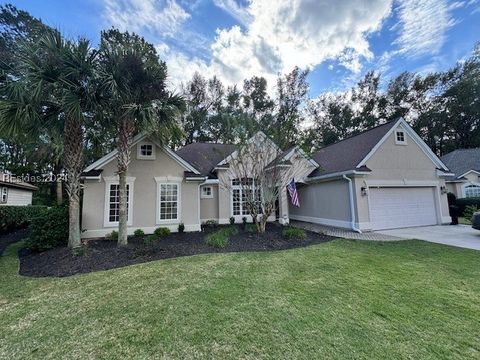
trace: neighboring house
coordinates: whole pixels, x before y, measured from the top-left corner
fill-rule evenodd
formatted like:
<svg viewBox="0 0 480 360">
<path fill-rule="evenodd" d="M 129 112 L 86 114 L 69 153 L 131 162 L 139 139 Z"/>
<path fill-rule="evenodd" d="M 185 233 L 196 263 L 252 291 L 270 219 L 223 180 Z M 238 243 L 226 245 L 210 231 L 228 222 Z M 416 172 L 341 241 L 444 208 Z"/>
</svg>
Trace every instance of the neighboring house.
<svg viewBox="0 0 480 360">
<path fill-rule="evenodd" d="M 32 204 L 32 196 L 34 191 L 38 190 L 37 187 L 28 183 L 14 179 L 8 174 L 0 173 L 0 206 L 4 205 L 19 206 L 24 206 Z"/>
<path fill-rule="evenodd" d="M 450 170 L 453 175 L 446 178 L 446 183 L 448 191 L 454 194 L 457 198 L 476 197 L 480 197 L 480 148 L 474 148 L 470 149 L 459 149 L 444 155 L 441 159 Z"/>
<path fill-rule="evenodd" d="M 402 227 L 450 223 L 444 176 L 450 175 L 447 168 L 403 119 L 385 124 L 321 149 L 310 158 L 295 146 L 282 152 L 271 142 L 277 156 L 278 163 L 294 169 L 300 201 L 300 208 L 291 206 L 285 188 L 280 189 L 277 213 L 268 220 L 287 223 L 292 219 L 364 231 Z M 242 188 L 234 177 L 230 164 L 236 155 L 236 146 L 225 144 L 197 143 L 191 144 L 175 152 L 158 144 L 146 135 L 139 135 L 134 140 L 132 147 L 133 154 L 127 178 L 128 190 L 128 231 L 131 235 L 135 229 L 141 228 L 148 233 L 160 226 L 165 226 L 176 232 L 179 223 L 184 223 L 186 231 L 199 231 L 201 223 L 211 219 L 226 224 L 232 215 L 238 223 L 244 216 L 251 222 L 242 205 Z M 116 150 L 86 168 L 83 177 L 84 181 L 82 227 L 84 238 L 103 236 L 118 226 L 118 177 L 116 173 Z M 262 132 L 254 136 L 266 137 Z"/>
</svg>

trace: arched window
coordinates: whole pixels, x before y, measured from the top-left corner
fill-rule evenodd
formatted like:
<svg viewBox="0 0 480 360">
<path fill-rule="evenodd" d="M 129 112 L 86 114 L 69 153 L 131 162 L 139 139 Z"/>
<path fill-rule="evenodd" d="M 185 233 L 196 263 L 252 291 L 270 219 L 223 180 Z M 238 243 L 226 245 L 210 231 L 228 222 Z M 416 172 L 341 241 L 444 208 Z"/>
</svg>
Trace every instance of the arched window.
<svg viewBox="0 0 480 360">
<path fill-rule="evenodd" d="M 470 185 L 466 185 L 464 188 L 464 194 L 466 198 L 476 197 L 480 197 L 480 185 L 472 184 Z"/>
</svg>

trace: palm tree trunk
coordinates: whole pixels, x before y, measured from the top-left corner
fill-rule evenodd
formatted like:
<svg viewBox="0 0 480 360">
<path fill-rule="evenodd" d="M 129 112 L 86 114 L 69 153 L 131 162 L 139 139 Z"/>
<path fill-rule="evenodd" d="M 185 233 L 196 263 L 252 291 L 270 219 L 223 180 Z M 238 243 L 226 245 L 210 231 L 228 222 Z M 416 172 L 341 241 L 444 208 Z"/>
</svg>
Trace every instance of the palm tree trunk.
<svg viewBox="0 0 480 360">
<path fill-rule="evenodd" d="M 119 186 L 119 219 L 118 242 L 118 246 L 125 246 L 128 244 L 127 229 L 128 209 L 127 202 L 126 179 L 127 172 L 131 157 L 131 151 L 130 149 L 132 141 L 133 131 L 133 122 L 126 118 L 125 118 L 120 121 L 118 142 L 117 146 L 118 150 L 118 159 L 117 157 L 118 164 Z"/>
<path fill-rule="evenodd" d="M 69 197 L 69 232 L 68 247 L 73 248 L 81 247 L 80 230 L 80 176 L 83 165 L 83 132 L 81 119 L 67 118 L 65 123 L 64 132 L 64 160 L 67 177 L 66 190 Z"/>
</svg>

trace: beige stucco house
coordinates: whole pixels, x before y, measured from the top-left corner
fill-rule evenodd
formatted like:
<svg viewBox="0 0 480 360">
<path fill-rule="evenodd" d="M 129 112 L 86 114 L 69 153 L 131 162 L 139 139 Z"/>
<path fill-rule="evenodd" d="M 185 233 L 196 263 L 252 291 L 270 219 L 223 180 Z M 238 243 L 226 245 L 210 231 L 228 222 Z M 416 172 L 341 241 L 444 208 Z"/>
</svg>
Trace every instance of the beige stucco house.
<svg viewBox="0 0 480 360">
<path fill-rule="evenodd" d="M 452 175 L 446 178 L 446 183 L 448 191 L 454 194 L 457 198 L 480 197 L 480 148 L 472 148 L 470 149 L 459 149 L 444 155 L 441 159 L 451 171 Z"/>
<path fill-rule="evenodd" d="M 399 120 L 385 124 L 321 149 L 310 158 L 297 147 L 292 147 L 283 151 L 271 143 L 275 155 L 283 167 L 294 170 L 301 207 L 291 206 L 285 187 L 280 188 L 277 213 L 268 220 L 287 223 L 292 219 L 364 231 L 402 227 L 450 223 L 444 178 L 451 175 L 445 165 L 428 147 L 405 121 Z M 179 223 L 184 223 L 186 231 L 199 231 L 202 223 L 210 219 L 226 224 L 232 216 L 239 223 L 244 216 L 251 220 L 242 205 L 242 191 L 231 167 L 237 151 L 235 145 L 207 143 L 193 143 L 175 152 L 158 144 L 146 135 L 138 135 L 131 146 L 133 156 L 128 175 L 128 231 L 131 235 L 135 229 L 141 228 L 148 234 L 158 227 L 165 226 L 176 232 Z M 116 150 L 88 166 L 83 175 L 84 180 L 82 222 L 83 238 L 103 236 L 118 226 L 118 177 L 116 173 Z M 255 136 L 265 136 L 261 132 Z"/>
</svg>

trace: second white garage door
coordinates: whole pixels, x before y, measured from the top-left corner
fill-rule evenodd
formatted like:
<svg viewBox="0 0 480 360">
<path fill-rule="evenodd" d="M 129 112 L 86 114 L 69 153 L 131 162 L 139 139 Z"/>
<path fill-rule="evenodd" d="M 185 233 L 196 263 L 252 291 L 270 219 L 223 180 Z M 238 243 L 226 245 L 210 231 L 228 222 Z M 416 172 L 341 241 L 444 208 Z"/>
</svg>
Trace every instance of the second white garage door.
<svg viewBox="0 0 480 360">
<path fill-rule="evenodd" d="M 437 223 L 436 210 L 434 196 L 434 188 L 369 188 L 370 213 L 372 229 L 377 230 L 407 227 L 433 225 Z"/>
</svg>

